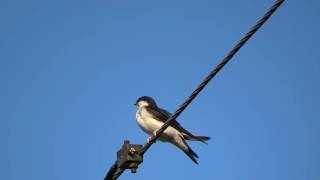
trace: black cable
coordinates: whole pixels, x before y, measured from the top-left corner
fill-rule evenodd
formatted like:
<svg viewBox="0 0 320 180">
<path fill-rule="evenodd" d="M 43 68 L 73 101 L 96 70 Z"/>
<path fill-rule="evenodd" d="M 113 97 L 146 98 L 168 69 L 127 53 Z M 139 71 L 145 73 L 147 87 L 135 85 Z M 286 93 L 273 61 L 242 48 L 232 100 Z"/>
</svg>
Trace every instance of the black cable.
<svg viewBox="0 0 320 180">
<path fill-rule="evenodd" d="M 142 150 L 140 152 L 141 155 L 143 155 L 159 137 L 165 130 L 170 124 L 173 120 L 177 118 L 194 99 L 209 82 L 232 58 L 240 49 L 252 36 L 270 17 L 284 1 L 285 0 L 277 0 L 271 8 L 265 14 L 246 34 L 233 48 L 226 56 L 209 74 L 198 86 L 192 93 L 174 113 L 162 126 L 159 130 L 157 130 L 156 136 L 152 136 L 149 140 L 149 142 L 144 145 Z M 105 178 L 105 180 L 114 180 L 116 179 L 123 173 L 124 169 L 117 169 L 115 170 L 117 163 L 117 161 L 111 168 Z"/>
<path fill-rule="evenodd" d="M 110 180 L 114 179 L 114 175 L 117 170 L 117 160 L 111 167 L 108 172 L 104 179 L 105 180 Z"/>
<path fill-rule="evenodd" d="M 284 1 L 285 0 L 278 0 L 269 10 L 251 29 L 233 48 L 226 56 L 209 74 L 198 86 L 192 93 L 184 102 L 175 112 L 162 126 L 159 130 L 157 130 L 156 136 L 152 136 L 149 140 L 149 142 L 145 144 L 141 152 L 140 152 L 142 156 L 165 130 L 170 124 L 173 120 L 177 118 L 184 110 L 195 98 L 208 83 L 231 59 L 240 49 L 250 38 L 270 17 L 276 10 Z"/>
<path fill-rule="evenodd" d="M 104 179 L 105 180 L 116 180 L 125 170 L 126 169 L 118 168 L 117 165 L 117 161 L 115 161 L 115 162 L 110 168 Z"/>
</svg>

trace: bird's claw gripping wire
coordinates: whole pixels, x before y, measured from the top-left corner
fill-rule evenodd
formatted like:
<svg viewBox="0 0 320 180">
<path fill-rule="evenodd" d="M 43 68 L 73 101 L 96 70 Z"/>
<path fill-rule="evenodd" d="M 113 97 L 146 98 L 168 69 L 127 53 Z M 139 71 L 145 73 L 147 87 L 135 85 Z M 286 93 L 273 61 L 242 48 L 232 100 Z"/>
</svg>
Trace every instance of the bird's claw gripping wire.
<svg viewBox="0 0 320 180">
<path fill-rule="evenodd" d="M 153 132 L 153 136 L 156 137 L 158 133 L 158 130 L 154 131 Z"/>
<path fill-rule="evenodd" d="M 149 136 L 147 139 L 147 143 L 149 143 L 152 139 L 156 137 L 158 133 L 157 129 L 155 132 L 154 130 L 152 134 L 154 135 Z"/>
<path fill-rule="evenodd" d="M 147 139 L 147 143 L 149 143 L 151 140 L 152 136 L 149 136 Z"/>
</svg>

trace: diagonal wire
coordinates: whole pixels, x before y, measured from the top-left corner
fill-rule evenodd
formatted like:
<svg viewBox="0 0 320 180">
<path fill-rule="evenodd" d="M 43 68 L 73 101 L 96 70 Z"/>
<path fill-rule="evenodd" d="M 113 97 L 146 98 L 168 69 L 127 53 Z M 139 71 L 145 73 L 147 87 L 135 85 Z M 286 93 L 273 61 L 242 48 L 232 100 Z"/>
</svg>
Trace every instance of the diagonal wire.
<svg viewBox="0 0 320 180">
<path fill-rule="evenodd" d="M 198 86 L 192 93 L 174 113 L 162 126 L 159 130 L 157 130 L 156 136 L 152 136 L 149 140 L 149 142 L 144 145 L 142 151 L 140 151 L 140 154 L 143 155 L 159 137 L 172 122 L 175 119 L 183 112 L 186 108 L 196 97 L 201 91 L 209 82 L 232 58 L 241 48 L 252 36 L 270 17 L 284 1 L 285 0 L 277 0 L 273 5 L 264 15 L 245 35 L 232 49 L 225 57 L 209 74 Z M 121 169 L 117 168 L 117 160 L 110 169 L 108 173 L 105 178 L 105 180 L 115 180 L 123 173 L 125 169 Z"/>
<path fill-rule="evenodd" d="M 104 180 L 112 180 L 117 179 L 118 176 L 115 175 L 117 175 L 116 171 L 117 173 L 117 169 L 121 169 L 119 168 L 117 168 L 117 161 L 115 161 L 115 162 L 111 167 L 105 177 Z M 120 175 L 122 173 L 121 171 Z"/>
<path fill-rule="evenodd" d="M 270 17 L 276 10 L 284 1 L 285 0 L 279 0 L 274 3 L 274 4 L 269 10 L 251 29 L 233 48 L 226 56 L 209 74 L 198 86 L 192 93 L 184 102 L 175 112 L 162 126 L 158 131 L 157 129 L 156 136 L 151 137 L 148 143 L 145 144 L 140 154 L 143 155 L 159 137 L 171 123 L 173 120 L 177 118 L 194 99 L 216 74 L 223 68 L 240 49 L 250 38 Z"/>
<path fill-rule="evenodd" d="M 115 161 L 115 162 L 111 167 L 105 177 L 104 180 L 116 180 L 125 170 L 126 169 L 118 168 L 117 163 L 117 161 Z"/>
</svg>

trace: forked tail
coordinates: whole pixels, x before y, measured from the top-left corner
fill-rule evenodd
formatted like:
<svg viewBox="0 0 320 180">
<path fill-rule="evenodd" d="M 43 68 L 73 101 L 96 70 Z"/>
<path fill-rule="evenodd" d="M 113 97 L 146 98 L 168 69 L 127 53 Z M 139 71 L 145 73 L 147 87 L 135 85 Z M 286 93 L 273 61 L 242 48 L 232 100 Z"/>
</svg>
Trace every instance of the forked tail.
<svg viewBox="0 0 320 180">
<path fill-rule="evenodd" d="M 202 136 L 192 135 L 192 136 L 185 134 L 184 137 L 186 140 L 196 141 L 200 141 L 206 144 L 208 143 L 206 141 L 210 140 L 210 137 L 206 136 Z"/>
</svg>

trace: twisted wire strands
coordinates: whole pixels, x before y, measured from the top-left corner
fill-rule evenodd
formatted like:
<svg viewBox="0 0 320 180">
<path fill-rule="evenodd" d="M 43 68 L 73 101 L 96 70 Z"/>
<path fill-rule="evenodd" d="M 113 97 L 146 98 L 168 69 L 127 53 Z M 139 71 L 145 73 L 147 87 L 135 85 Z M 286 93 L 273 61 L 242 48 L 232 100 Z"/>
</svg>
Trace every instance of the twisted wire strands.
<svg viewBox="0 0 320 180">
<path fill-rule="evenodd" d="M 278 8 L 284 1 L 285 0 L 277 0 L 273 5 L 264 15 L 245 35 L 232 49 L 222 60 L 209 74 L 208 76 L 203 79 L 203 80 L 192 93 L 181 105 L 174 113 L 163 125 L 158 131 L 157 129 L 156 135 L 151 137 L 147 143 L 145 144 L 140 152 L 141 157 L 142 156 L 160 136 L 165 130 L 166 128 L 170 126 L 170 123 L 180 115 L 186 108 L 196 97 L 203 89 L 213 78 L 232 58 L 243 46 L 252 36 L 271 16 Z M 117 168 L 117 160 L 112 166 L 109 171 L 105 178 L 105 180 L 115 180 L 123 173 L 125 169 Z"/>
<path fill-rule="evenodd" d="M 209 74 L 198 86 L 192 93 L 185 101 L 156 133 L 156 136 L 153 136 L 148 143 L 145 144 L 143 149 L 140 154 L 144 154 L 149 148 L 159 137 L 164 130 L 169 126 L 170 126 L 171 121 L 172 121 L 178 117 L 184 110 L 195 98 L 209 82 L 232 58 L 240 49 L 252 36 L 270 17 L 282 3 L 285 0 L 280 0 L 275 3 L 265 15 L 257 22 L 255 26 L 252 27 L 250 31 L 246 33 L 246 34 L 233 48 L 226 56 Z"/>
</svg>

